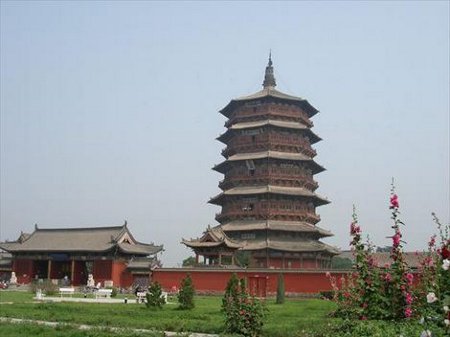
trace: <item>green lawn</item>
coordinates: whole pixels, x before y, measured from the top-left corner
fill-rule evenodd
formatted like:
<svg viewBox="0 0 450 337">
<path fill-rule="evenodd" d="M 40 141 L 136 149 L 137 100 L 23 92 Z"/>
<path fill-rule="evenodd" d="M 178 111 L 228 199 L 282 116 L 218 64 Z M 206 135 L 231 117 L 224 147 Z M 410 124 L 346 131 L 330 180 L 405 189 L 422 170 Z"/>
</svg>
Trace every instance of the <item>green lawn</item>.
<svg viewBox="0 0 450 337">
<path fill-rule="evenodd" d="M 132 303 L 108 304 L 82 303 L 37 303 L 33 301 L 33 294 L 25 292 L 0 291 L 0 316 L 4 317 L 51 321 L 72 324 L 72 326 L 60 326 L 56 328 L 25 324 L 0 323 L 0 330 L 3 336 L 90 337 L 115 337 L 136 336 L 161 337 L 161 333 L 144 334 L 135 332 L 128 329 L 144 329 L 160 331 L 185 331 L 223 334 L 223 315 L 220 310 L 221 298 L 216 296 L 202 297 L 195 297 L 196 308 L 189 311 L 178 310 L 176 303 L 165 305 L 162 310 L 148 310 L 145 305 Z M 423 327 L 419 324 L 417 319 L 399 322 L 359 321 L 345 321 L 330 317 L 330 313 L 336 308 L 333 302 L 314 299 L 303 300 L 295 299 L 289 299 L 282 305 L 276 305 L 273 300 L 266 300 L 267 314 L 263 330 L 263 337 L 386 337 L 403 335 L 405 337 L 419 337 Z M 102 328 L 82 332 L 76 328 L 80 323 Z M 434 327 L 433 332 L 436 337 L 445 336 L 442 330 Z M 129 330 L 117 331 L 106 330 L 110 328 L 120 328 Z"/>
<path fill-rule="evenodd" d="M 195 297 L 196 308 L 189 311 L 178 310 L 176 304 L 166 304 L 162 310 L 149 310 L 143 305 L 138 305 L 133 303 L 125 304 L 64 303 L 34 303 L 32 299 L 32 293 L 6 291 L 0 293 L 0 302 L 1 316 L 6 317 L 21 318 L 98 326 L 165 330 L 174 331 L 185 331 L 211 333 L 221 333 L 223 329 L 223 315 L 220 310 L 221 297 Z M 328 320 L 327 316 L 334 307 L 334 303 L 318 300 L 294 300 L 288 301 L 283 305 L 276 305 L 272 299 L 266 302 L 268 311 L 264 332 L 265 336 L 282 337 L 297 336 L 302 330 L 311 328 L 311 326 L 319 325 Z"/>
</svg>

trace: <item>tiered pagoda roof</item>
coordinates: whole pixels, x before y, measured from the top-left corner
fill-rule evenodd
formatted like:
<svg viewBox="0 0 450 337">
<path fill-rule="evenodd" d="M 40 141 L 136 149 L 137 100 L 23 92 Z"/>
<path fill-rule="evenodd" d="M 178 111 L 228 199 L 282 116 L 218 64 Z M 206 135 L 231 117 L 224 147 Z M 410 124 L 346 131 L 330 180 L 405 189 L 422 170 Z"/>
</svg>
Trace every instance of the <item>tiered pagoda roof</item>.
<svg viewBox="0 0 450 337">
<path fill-rule="evenodd" d="M 249 195 L 270 193 L 275 194 L 290 195 L 295 196 L 310 197 L 314 201 L 316 205 L 321 205 L 328 204 L 329 201 L 313 192 L 304 188 L 294 187 L 288 187 L 272 185 L 265 185 L 261 186 L 244 186 L 231 188 L 226 190 L 222 193 L 212 198 L 209 202 L 213 204 L 220 205 L 222 204 L 223 197 L 229 195 Z"/>
<path fill-rule="evenodd" d="M 315 214 L 315 208 L 330 202 L 315 192 L 318 186 L 312 176 L 326 170 L 313 159 L 317 152 L 310 146 L 322 139 L 311 130 L 313 123 L 308 119 L 319 112 L 307 100 L 300 97 L 289 95 L 275 89 L 276 83 L 270 55 L 269 62 L 266 68 L 263 89 L 253 94 L 233 99 L 219 112 L 229 119 L 225 124 L 227 130 L 216 138 L 227 146 L 222 152 L 225 160 L 212 168 L 225 175 L 224 180 L 220 182 L 221 193 L 210 199 L 209 203 L 222 206 L 222 212 L 215 217 L 221 224 L 213 229 L 209 229 L 201 239 L 191 240 L 182 240 L 184 244 L 194 249 L 198 255 L 201 247 L 213 247 L 230 243 L 241 250 L 255 252 L 256 265 L 277 266 L 294 263 L 300 268 L 329 264 L 331 256 L 338 254 L 339 250 L 318 240 L 333 234 L 315 225 L 321 218 Z M 260 254 L 266 254 L 265 258 Z"/>
</svg>

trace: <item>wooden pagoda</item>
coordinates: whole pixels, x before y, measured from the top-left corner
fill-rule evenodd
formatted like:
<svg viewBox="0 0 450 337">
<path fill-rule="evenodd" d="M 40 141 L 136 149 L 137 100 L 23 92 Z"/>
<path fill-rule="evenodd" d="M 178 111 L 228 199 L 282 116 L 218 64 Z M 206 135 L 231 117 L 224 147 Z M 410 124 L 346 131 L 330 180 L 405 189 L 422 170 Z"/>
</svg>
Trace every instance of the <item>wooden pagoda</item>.
<svg viewBox="0 0 450 337">
<path fill-rule="evenodd" d="M 338 253 L 337 249 L 320 241 L 322 237 L 333 236 L 330 232 L 316 226 L 320 219 L 316 212 L 316 207 L 330 203 L 315 192 L 319 186 L 312 177 L 325 169 L 315 162 L 316 151 L 311 146 L 321 140 L 311 129 L 313 125 L 310 118 L 319 112 L 305 99 L 285 94 L 275 89 L 276 85 L 271 56 L 269 62 L 266 68 L 263 89 L 255 94 L 231 100 L 229 104 L 219 112 L 229 119 L 225 124 L 227 131 L 216 138 L 227 146 L 221 153 L 226 159 L 212 169 L 224 174 L 224 178 L 218 185 L 223 191 L 208 202 L 221 206 L 221 212 L 216 215 L 218 226 L 228 240 L 241 245 L 228 247 L 228 251 L 247 251 L 250 255 L 249 267 L 276 268 L 317 269 L 329 267 L 331 258 Z M 211 255 L 212 246 L 201 239 L 183 240 L 184 244 L 193 249 L 197 255 L 204 253 L 206 248 Z"/>
</svg>

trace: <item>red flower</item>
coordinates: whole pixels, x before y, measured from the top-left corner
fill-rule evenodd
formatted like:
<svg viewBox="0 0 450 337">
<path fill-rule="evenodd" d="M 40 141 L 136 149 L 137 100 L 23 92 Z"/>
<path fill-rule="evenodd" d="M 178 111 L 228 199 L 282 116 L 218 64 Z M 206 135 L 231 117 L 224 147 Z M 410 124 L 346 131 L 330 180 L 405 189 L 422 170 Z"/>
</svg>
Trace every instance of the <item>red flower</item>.
<svg viewBox="0 0 450 337">
<path fill-rule="evenodd" d="M 443 259 L 449 259 L 450 257 L 450 250 L 446 247 L 444 246 L 441 251 L 441 255 Z"/>
</svg>

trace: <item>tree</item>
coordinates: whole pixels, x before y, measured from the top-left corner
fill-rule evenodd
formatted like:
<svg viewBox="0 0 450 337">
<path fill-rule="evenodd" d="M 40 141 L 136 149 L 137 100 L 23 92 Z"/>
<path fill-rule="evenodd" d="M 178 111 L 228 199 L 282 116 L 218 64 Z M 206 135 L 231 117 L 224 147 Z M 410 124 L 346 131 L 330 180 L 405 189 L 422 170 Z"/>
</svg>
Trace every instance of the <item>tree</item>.
<svg viewBox="0 0 450 337">
<path fill-rule="evenodd" d="M 188 274 L 181 282 L 180 289 L 178 295 L 177 294 L 179 305 L 179 309 L 188 310 L 192 309 L 195 305 L 193 300 L 195 291 L 192 280 L 190 274 Z"/>
<path fill-rule="evenodd" d="M 285 301 L 285 290 L 284 277 L 282 273 L 281 272 L 278 276 L 277 287 L 277 293 L 276 300 L 276 304 L 283 304 Z"/>
<path fill-rule="evenodd" d="M 331 268 L 334 269 L 349 270 L 353 268 L 353 264 L 352 260 L 348 258 L 344 258 L 335 256 L 335 257 L 332 258 L 331 264 Z"/>
<path fill-rule="evenodd" d="M 185 267 L 190 266 L 194 266 L 196 263 L 196 259 L 192 256 L 190 256 L 188 257 L 182 261 L 182 266 Z"/>
<path fill-rule="evenodd" d="M 147 301 L 145 305 L 149 308 L 157 309 L 161 309 L 162 307 L 165 303 L 165 299 L 162 293 L 161 285 L 157 282 L 153 282 L 148 289 L 146 296 Z"/>
</svg>

